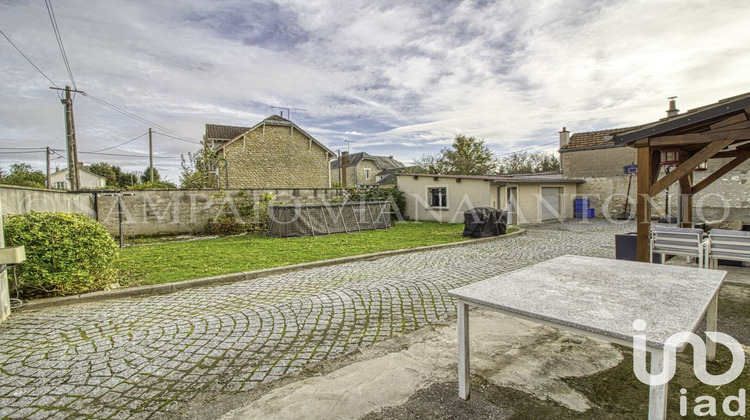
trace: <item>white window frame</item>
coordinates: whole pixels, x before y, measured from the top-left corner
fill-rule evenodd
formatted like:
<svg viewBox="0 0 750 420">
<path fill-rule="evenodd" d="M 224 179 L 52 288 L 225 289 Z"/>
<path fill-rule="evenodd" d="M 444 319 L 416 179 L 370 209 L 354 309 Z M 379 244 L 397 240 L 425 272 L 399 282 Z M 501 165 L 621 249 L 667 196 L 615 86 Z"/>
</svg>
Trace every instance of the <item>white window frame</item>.
<svg viewBox="0 0 750 420">
<path fill-rule="evenodd" d="M 430 208 L 437 209 L 448 209 L 449 205 L 448 204 L 448 187 L 445 185 L 437 185 L 433 186 L 428 186 L 426 189 L 426 194 L 427 202 Z M 442 197 L 444 206 L 437 206 L 433 205 L 433 195 L 432 190 L 443 190 L 444 194 Z"/>
</svg>

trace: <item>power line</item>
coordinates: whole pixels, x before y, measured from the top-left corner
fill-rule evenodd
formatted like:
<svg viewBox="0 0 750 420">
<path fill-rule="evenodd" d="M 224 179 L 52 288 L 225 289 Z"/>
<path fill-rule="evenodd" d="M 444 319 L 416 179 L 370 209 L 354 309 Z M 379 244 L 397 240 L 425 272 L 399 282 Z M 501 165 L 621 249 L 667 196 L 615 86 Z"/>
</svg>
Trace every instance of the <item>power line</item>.
<svg viewBox="0 0 750 420">
<path fill-rule="evenodd" d="M 50 149 L 50 151 L 58 156 L 56 159 L 60 159 L 60 158 L 64 159 L 67 157 L 63 155 L 58 152 L 62 150 Z"/>
<path fill-rule="evenodd" d="M 146 155 L 123 154 L 104 153 L 94 152 L 78 152 L 81 154 L 88 154 L 104 156 L 125 157 L 147 158 L 150 156 Z M 182 159 L 179 157 L 154 156 L 154 159 Z"/>
<path fill-rule="evenodd" d="M 4 153 L 7 155 L 28 154 L 37 153 L 38 153 L 43 150 L 46 150 L 44 149 L 38 149 L 40 150 L 26 151 L 20 151 L 10 152 Z"/>
<path fill-rule="evenodd" d="M 24 54 L 10 39 L 2 30 L 0 30 L 0 35 L 1 33 L 9 43 L 28 61 L 32 66 L 54 86 L 59 88 L 49 77 Z"/>
<path fill-rule="evenodd" d="M 98 103 L 124 115 L 134 119 L 145 124 L 156 127 L 180 137 L 184 141 L 194 142 L 188 138 L 190 137 L 185 136 L 180 133 L 163 126 L 152 121 L 148 120 L 130 112 L 105 101 L 90 94 L 83 92 L 79 92 L 84 96 Z"/>
<path fill-rule="evenodd" d="M 198 144 L 200 145 L 202 143 L 191 140 L 188 140 L 181 138 L 176 137 L 171 135 L 155 131 L 152 133 L 158 134 L 174 139 L 185 142 L 194 144 Z"/>
<path fill-rule="evenodd" d="M 144 133 L 136 137 L 118 145 L 90 152 L 78 152 L 81 153 L 96 153 L 116 148 L 123 146 L 143 137 L 149 133 Z"/>
<path fill-rule="evenodd" d="M 507 152 L 496 155 L 497 156 L 503 156 L 524 151 L 530 150 L 541 147 L 549 145 L 558 143 L 558 141 L 555 141 L 543 144 L 534 146 L 528 148 L 516 150 L 515 151 Z"/>
<path fill-rule="evenodd" d="M 52 25 L 62 57 L 64 64 L 66 68 L 72 84 L 74 89 L 77 90 L 77 87 L 69 63 L 67 56 L 60 33 L 56 20 L 51 2 L 51 0 L 45 0 L 45 2 Z"/>
<path fill-rule="evenodd" d="M 23 147 L 0 147 L 0 150 L 45 150 L 45 148 L 41 148 Z"/>
</svg>

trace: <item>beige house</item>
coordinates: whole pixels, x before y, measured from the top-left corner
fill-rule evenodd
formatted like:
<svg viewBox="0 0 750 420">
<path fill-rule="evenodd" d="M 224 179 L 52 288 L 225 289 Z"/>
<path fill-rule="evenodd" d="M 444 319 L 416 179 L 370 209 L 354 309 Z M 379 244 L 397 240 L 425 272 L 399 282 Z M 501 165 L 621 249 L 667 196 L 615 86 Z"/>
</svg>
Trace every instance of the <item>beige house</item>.
<svg viewBox="0 0 750 420">
<path fill-rule="evenodd" d="M 492 207 L 508 211 L 509 223 L 514 224 L 538 223 L 547 220 L 562 220 L 574 217 L 573 199 L 577 197 L 577 186 L 584 181 L 577 179 L 565 178 L 560 174 L 550 174 L 502 176 L 436 175 L 434 174 L 397 174 L 398 186 L 407 196 L 406 214 L 411 220 L 463 223 L 463 212 L 475 207 Z"/>
<path fill-rule="evenodd" d="M 350 154 L 343 151 L 342 156 L 331 161 L 330 169 L 331 173 L 331 179 L 338 183 L 344 187 L 349 187 L 354 186 L 359 187 L 380 185 L 382 186 L 395 184 L 395 171 L 406 166 L 392 157 L 394 156 L 376 156 L 363 152 Z"/>
<path fill-rule="evenodd" d="M 330 188 L 331 183 L 329 163 L 334 153 L 291 121 L 276 115 L 272 115 L 252 127 L 243 127 L 206 124 L 206 140 L 219 153 L 218 169 L 219 187 L 230 189 L 261 188 Z"/>
<path fill-rule="evenodd" d="M 634 164 L 636 160 L 636 153 L 634 148 L 614 145 L 611 139 L 614 134 L 633 130 L 639 127 L 627 127 L 597 131 L 571 134 L 564 126 L 560 134 L 560 162 L 562 171 L 565 176 L 575 178 L 613 176 L 624 176 L 623 166 Z"/>
<path fill-rule="evenodd" d="M 79 175 L 80 179 L 79 184 L 81 189 L 98 189 L 106 187 L 106 178 L 93 173 L 79 166 Z M 69 178 L 68 169 L 59 170 L 50 176 L 50 188 L 56 189 L 71 190 L 71 183 Z"/>
</svg>

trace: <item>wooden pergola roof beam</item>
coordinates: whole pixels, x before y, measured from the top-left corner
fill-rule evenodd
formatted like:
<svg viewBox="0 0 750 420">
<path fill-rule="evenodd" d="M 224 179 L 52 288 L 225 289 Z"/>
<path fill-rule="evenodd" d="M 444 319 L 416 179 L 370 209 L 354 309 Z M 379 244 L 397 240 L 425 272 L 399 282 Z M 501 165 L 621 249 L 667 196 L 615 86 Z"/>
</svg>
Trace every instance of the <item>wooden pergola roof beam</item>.
<svg viewBox="0 0 750 420">
<path fill-rule="evenodd" d="M 692 171 L 703 162 L 709 159 L 734 141 L 732 138 L 720 141 L 714 141 L 692 156 L 678 166 L 674 170 L 651 185 L 650 191 L 650 195 L 653 196 L 657 194 Z"/>
<path fill-rule="evenodd" d="M 701 181 L 693 186 L 691 192 L 694 194 L 702 190 L 744 162 L 750 157 L 750 153 L 736 158 L 726 164 L 722 167 L 718 169 Z"/>
</svg>

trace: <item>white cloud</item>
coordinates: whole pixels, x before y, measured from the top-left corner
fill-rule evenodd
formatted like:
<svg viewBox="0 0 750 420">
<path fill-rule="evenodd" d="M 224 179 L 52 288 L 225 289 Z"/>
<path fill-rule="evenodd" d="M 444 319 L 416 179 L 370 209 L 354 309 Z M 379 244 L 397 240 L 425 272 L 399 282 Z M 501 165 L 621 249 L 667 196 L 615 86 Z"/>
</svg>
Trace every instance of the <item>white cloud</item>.
<svg viewBox="0 0 750 420">
<path fill-rule="evenodd" d="M 298 124 L 332 148 L 343 148 L 347 138 L 357 150 L 394 155 L 404 160 L 441 149 L 458 133 L 482 137 L 497 152 L 555 141 L 560 127 L 581 131 L 648 122 L 662 117 L 668 96 L 678 95 L 678 107 L 684 111 L 750 90 L 746 81 L 749 9 L 740 1 L 529 1 L 393 3 L 388 1 L 286 0 L 275 3 L 238 1 L 122 2 L 76 0 L 57 7 L 57 19 L 79 89 L 199 141 L 206 123 L 249 125 L 276 111 L 270 105 L 307 109 L 291 115 Z M 3 86 L 10 93 L 0 105 L 0 138 L 3 146 L 64 147 L 62 106 L 48 82 L 6 42 L 0 39 Z M 0 27 L 49 77 L 61 86 L 68 81 L 44 5 L 29 2 L 0 2 Z M 78 95 L 75 110 L 81 151 L 113 146 L 147 131 L 148 127 Z M 156 135 L 156 153 L 171 158 L 195 149 L 194 145 Z M 145 167 L 143 158 L 100 157 L 131 170 Z M 163 160 L 168 175 L 175 181 L 179 173 L 179 160 Z M 0 167 L 31 156 L 0 153 Z M 129 153 L 146 152 L 145 143 L 133 142 Z M 88 164 L 99 160 L 99 156 L 82 156 Z M 29 161 L 41 169 L 41 155 Z"/>
</svg>

